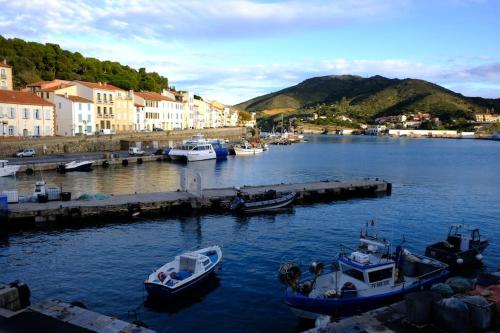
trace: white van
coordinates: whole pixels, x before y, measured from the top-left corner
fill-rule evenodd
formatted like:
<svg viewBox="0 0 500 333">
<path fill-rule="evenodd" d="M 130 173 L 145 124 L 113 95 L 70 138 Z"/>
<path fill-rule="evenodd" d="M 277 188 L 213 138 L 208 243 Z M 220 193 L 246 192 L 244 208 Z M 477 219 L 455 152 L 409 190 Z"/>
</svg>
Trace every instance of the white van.
<svg viewBox="0 0 500 333">
<path fill-rule="evenodd" d="M 144 155 L 144 151 L 141 150 L 137 147 L 132 147 L 130 148 L 129 149 L 129 155 L 132 156 L 140 156 Z"/>
<path fill-rule="evenodd" d="M 100 135 L 108 135 L 113 134 L 113 131 L 110 129 L 100 129 L 99 132 Z"/>
</svg>

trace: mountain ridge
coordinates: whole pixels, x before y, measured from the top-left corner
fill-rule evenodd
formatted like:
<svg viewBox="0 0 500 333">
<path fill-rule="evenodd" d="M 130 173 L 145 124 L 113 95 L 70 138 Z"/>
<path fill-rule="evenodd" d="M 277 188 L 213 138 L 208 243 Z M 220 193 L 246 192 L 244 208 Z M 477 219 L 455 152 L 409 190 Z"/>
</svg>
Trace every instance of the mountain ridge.
<svg viewBox="0 0 500 333">
<path fill-rule="evenodd" d="M 331 75 L 309 78 L 295 85 L 239 103 L 235 107 L 250 112 L 257 112 L 263 114 L 272 109 L 274 115 L 281 109 L 291 111 L 305 110 L 325 106 L 338 113 L 352 117 L 360 121 L 372 121 L 378 117 L 408 113 L 425 112 L 448 121 L 461 118 L 472 119 L 475 113 L 484 112 L 486 108 L 500 111 L 500 99 L 492 99 L 477 97 L 468 97 L 428 81 L 409 78 L 401 79 L 395 78 L 391 79 L 378 75 L 365 78 L 360 76 L 346 74 L 344 75 Z"/>
</svg>

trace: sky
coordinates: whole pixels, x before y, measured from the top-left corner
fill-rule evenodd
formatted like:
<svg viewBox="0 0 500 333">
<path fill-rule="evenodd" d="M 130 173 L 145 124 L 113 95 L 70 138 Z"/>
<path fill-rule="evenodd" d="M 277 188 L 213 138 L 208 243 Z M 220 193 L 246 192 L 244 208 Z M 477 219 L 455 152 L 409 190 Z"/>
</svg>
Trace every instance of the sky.
<svg viewBox="0 0 500 333">
<path fill-rule="evenodd" d="M 66 49 L 103 60 L 117 61 L 135 68 L 145 67 L 149 71 L 156 71 L 169 78 L 170 84 L 178 89 L 193 91 L 207 99 L 217 99 L 227 104 L 234 104 L 299 83 L 308 78 L 325 75 L 352 74 L 366 77 L 380 75 L 392 78 L 417 78 L 431 81 L 468 96 L 500 98 L 500 0 L 313 0 L 306 1 L 268 0 L 212 0 L 208 1 L 188 0 L 123 0 L 90 1 L 84 0 L 0 0 L 0 34 L 8 38 L 16 37 L 44 43 L 55 43 Z"/>
</svg>

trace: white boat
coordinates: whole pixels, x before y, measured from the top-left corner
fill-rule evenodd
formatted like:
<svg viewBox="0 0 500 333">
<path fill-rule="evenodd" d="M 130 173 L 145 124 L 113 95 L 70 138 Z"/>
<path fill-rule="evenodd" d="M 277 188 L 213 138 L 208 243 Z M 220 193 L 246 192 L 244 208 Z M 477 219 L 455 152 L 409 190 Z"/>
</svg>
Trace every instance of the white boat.
<svg viewBox="0 0 500 333">
<path fill-rule="evenodd" d="M 216 245 L 191 252 L 184 253 L 175 257 L 173 261 L 167 263 L 149 275 L 149 276 L 144 282 L 147 291 L 150 297 L 156 297 L 167 298 L 179 295 L 192 289 L 208 278 L 215 268 L 220 262 L 222 258 L 222 250 L 220 246 Z"/>
<path fill-rule="evenodd" d="M 13 176 L 15 176 L 16 172 L 19 170 L 20 166 L 18 165 L 9 165 L 7 160 L 0 160 L 0 177 Z"/>
<path fill-rule="evenodd" d="M 62 163 L 57 166 L 56 170 L 61 173 L 76 171 L 91 171 L 94 161 L 72 161 L 68 163 Z"/>
<path fill-rule="evenodd" d="M 240 146 L 236 146 L 234 147 L 235 155 L 253 155 L 261 153 L 264 151 L 263 148 L 257 148 L 253 147 L 247 143 L 245 143 Z"/>
<path fill-rule="evenodd" d="M 168 154 L 172 160 L 181 160 L 190 162 L 203 160 L 216 159 L 216 153 L 211 143 L 205 142 L 193 142 L 187 141 L 183 143 L 170 150 Z"/>
</svg>

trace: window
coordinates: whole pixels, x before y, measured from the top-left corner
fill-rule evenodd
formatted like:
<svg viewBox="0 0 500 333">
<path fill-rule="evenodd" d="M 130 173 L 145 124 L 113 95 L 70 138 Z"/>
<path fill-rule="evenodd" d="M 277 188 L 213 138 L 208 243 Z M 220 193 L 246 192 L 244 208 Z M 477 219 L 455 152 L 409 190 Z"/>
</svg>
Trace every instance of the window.
<svg viewBox="0 0 500 333">
<path fill-rule="evenodd" d="M 104 114 L 107 114 L 107 107 L 103 107 L 103 110 Z"/>
<path fill-rule="evenodd" d="M 15 127 L 13 126 L 9 126 L 8 129 L 8 135 L 11 136 L 15 135 Z"/>
<path fill-rule="evenodd" d="M 46 126 L 45 131 L 45 135 L 49 136 L 52 135 L 52 130 L 51 126 Z"/>
<path fill-rule="evenodd" d="M 78 127 L 78 132 L 76 133 L 83 133 L 83 128 L 80 124 Z"/>
<path fill-rule="evenodd" d="M 37 119 L 41 119 L 40 111 L 39 109 L 35 109 L 35 113 L 34 111 L 35 117 Z"/>
<path fill-rule="evenodd" d="M 87 110 L 90 111 L 91 111 L 91 104 L 87 104 Z"/>
<path fill-rule="evenodd" d="M 105 103 L 107 100 L 107 95 L 105 94 L 103 94 L 103 99 Z"/>
<path fill-rule="evenodd" d="M 101 99 L 101 94 L 99 93 L 97 93 L 97 100 L 100 101 Z"/>
<path fill-rule="evenodd" d="M 91 115 L 89 115 L 91 114 L 87 115 L 87 122 L 89 122 L 90 124 L 91 120 Z"/>
<path fill-rule="evenodd" d="M 392 277 L 393 270 L 392 267 L 390 268 L 382 269 L 374 271 L 368 273 L 370 283 L 378 282 L 379 281 L 388 279 Z"/>
<path fill-rule="evenodd" d="M 6 87 L 6 83 L 7 82 L 3 81 L 1 82 L 1 86 L 5 88 Z"/>
<path fill-rule="evenodd" d="M 86 132 L 89 133 L 93 132 L 92 131 L 92 126 L 87 126 L 86 128 Z"/>
<path fill-rule="evenodd" d="M 78 121 L 81 122 L 83 121 L 83 117 L 82 114 L 78 114 Z"/>
<path fill-rule="evenodd" d="M 29 110 L 30 109 L 24 108 L 23 113 L 23 118 L 25 119 L 29 119 Z"/>
<path fill-rule="evenodd" d="M 58 106 L 58 108 L 61 109 L 62 107 L 62 105 L 59 101 Z"/>
<path fill-rule="evenodd" d="M 110 114 L 113 114 L 113 110 L 112 107 L 109 107 L 109 110 Z"/>
<path fill-rule="evenodd" d="M 79 109 L 81 112 L 82 108 L 82 103 L 79 103 Z"/>
<path fill-rule="evenodd" d="M 109 94 L 109 101 L 113 101 L 113 99 L 112 94 Z"/>
<path fill-rule="evenodd" d="M 39 136 L 41 135 L 40 130 L 40 126 L 35 126 L 34 129 L 34 134 L 35 136 Z"/>
<path fill-rule="evenodd" d="M 46 109 L 45 112 L 45 118 L 46 120 L 50 120 L 52 117 L 52 111 L 53 113 L 52 109 Z"/>
<path fill-rule="evenodd" d="M 46 99 L 49 99 L 50 97 L 50 93 L 48 92 L 46 92 Z M 43 94 L 43 93 L 42 92 L 42 94 Z"/>
<path fill-rule="evenodd" d="M 101 108 L 99 105 L 97 108 L 97 113 L 100 114 L 101 114 Z"/>
<path fill-rule="evenodd" d="M 5 69 L 1 69 L 1 72 L 0 72 L 2 76 L 5 76 L 6 74 Z"/>
<path fill-rule="evenodd" d="M 343 273 L 353 278 L 364 282 L 364 277 L 362 272 L 361 271 L 346 265 L 342 265 L 342 269 Z"/>
<path fill-rule="evenodd" d="M 15 110 L 12 106 L 12 108 L 10 108 L 9 113 L 9 117 L 10 119 L 14 119 L 16 116 Z"/>
</svg>

